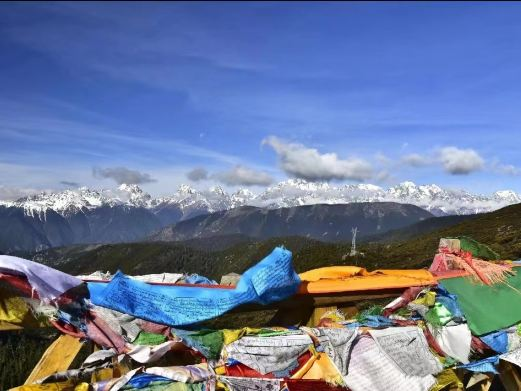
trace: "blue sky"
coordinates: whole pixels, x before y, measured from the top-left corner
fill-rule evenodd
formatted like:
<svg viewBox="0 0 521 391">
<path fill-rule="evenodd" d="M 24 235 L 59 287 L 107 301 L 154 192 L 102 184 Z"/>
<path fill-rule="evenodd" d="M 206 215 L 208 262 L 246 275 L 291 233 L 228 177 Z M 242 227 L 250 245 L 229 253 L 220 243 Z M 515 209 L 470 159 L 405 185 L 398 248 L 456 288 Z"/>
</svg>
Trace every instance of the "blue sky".
<svg viewBox="0 0 521 391">
<path fill-rule="evenodd" d="M 0 10 L 0 196 L 12 196 L 42 189 L 61 189 L 70 185 L 62 182 L 109 188 L 124 180 L 133 180 L 155 195 L 172 193 L 181 182 L 204 188 L 215 183 L 230 188 L 242 185 L 257 187 L 292 177 L 348 183 L 365 182 L 388 186 L 407 180 L 485 193 L 508 188 L 521 192 L 521 155 L 517 150 L 521 136 L 521 4 L 517 3 L 191 3 L 1 3 Z"/>
</svg>

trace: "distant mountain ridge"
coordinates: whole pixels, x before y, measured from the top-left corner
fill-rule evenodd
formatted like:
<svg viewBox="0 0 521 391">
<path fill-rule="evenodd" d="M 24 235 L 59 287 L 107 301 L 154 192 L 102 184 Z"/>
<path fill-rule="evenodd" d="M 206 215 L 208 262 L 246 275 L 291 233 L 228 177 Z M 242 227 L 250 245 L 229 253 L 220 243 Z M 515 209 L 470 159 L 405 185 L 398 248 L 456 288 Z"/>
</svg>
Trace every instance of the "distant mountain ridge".
<svg viewBox="0 0 521 391">
<path fill-rule="evenodd" d="M 357 226 L 361 237 L 405 227 L 423 220 L 433 217 L 431 213 L 413 205 L 385 202 L 368 202 L 364 203 L 336 204 L 333 205 L 325 204 L 296 206 L 287 208 L 271 209 L 246 206 L 199 216 L 191 219 L 179 222 L 151 236 L 150 240 L 163 241 L 183 241 L 199 238 L 238 234 L 257 239 L 265 239 L 274 237 L 299 236 L 328 241 L 343 241 L 350 240 L 352 236 L 351 229 Z"/>
<path fill-rule="evenodd" d="M 21 208 L 5 206 L 0 206 L 0 252 L 29 251 L 67 245 L 85 243 L 106 243 L 127 242 L 139 239 L 168 224 L 168 220 L 164 223 L 148 209 L 137 207 L 133 208 L 123 205 L 108 206 L 104 205 L 99 207 L 90 209 L 82 209 L 62 215 L 51 209 L 37 213 L 27 214 Z"/>
<path fill-rule="evenodd" d="M 521 202 L 521 195 L 509 190 L 496 192 L 490 196 L 476 195 L 467 192 L 443 189 L 435 185 L 418 186 L 411 182 L 405 182 L 386 190 L 375 185 L 365 184 L 336 186 L 326 183 L 317 183 L 296 179 L 291 179 L 272 186 L 257 194 L 245 189 L 239 189 L 231 195 L 218 186 L 200 191 L 186 185 L 181 186 L 173 196 L 154 198 L 136 185 L 122 185 L 116 190 L 92 190 L 85 187 L 53 193 L 43 193 L 11 201 L 0 201 L 0 252 L 26 251 L 82 243 L 113 243 L 139 240 L 164 227 L 199 216 L 249 206 L 271 210 L 300 206 L 326 204 L 331 205 L 355 203 L 394 202 L 415 205 L 428 211 L 437 216 L 474 214 L 493 210 L 512 204 Z"/>
<path fill-rule="evenodd" d="M 336 186 L 326 183 L 309 182 L 301 179 L 290 179 L 269 187 L 257 194 L 242 188 L 230 194 L 217 185 L 206 190 L 197 190 L 187 185 L 181 185 L 172 196 L 154 198 L 136 185 L 121 185 L 117 190 L 91 190 L 85 187 L 48 194 L 43 193 L 13 201 L 0 201 L 2 206 L 22 208 L 25 214 L 32 215 L 52 210 L 63 216 L 85 209 L 94 209 L 101 206 L 124 206 L 145 208 L 160 216 L 166 211 L 170 211 L 171 219 L 185 220 L 198 215 L 245 206 L 265 207 L 273 209 L 303 205 L 324 204 L 344 204 L 356 202 L 395 202 L 415 205 L 427 210 L 437 216 L 473 214 L 492 211 L 512 204 L 521 203 L 521 195 L 511 190 L 497 191 L 490 195 L 473 194 L 463 190 L 444 189 L 434 184 L 428 185 L 417 185 L 412 182 L 405 182 L 387 189 L 372 184 L 353 184 Z"/>
</svg>

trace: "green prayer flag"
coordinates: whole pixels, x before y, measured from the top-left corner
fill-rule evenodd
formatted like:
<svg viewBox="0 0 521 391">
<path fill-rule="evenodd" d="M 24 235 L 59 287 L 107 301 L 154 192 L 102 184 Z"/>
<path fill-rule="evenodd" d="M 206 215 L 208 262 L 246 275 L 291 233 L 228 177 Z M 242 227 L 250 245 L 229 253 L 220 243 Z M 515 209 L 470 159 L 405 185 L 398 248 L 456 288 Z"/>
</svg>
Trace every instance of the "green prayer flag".
<svg viewBox="0 0 521 391">
<path fill-rule="evenodd" d="M 449 322 L 453 317 L 449 310 L 441 303 L 437 302 L 424 316 L 425 320 L 426 320 L 433 325 L 439 327 L 443 326 Z"/>
<path fill-rule="evenodd" d="M 466 319 L 470 329 L 474 335 L 480 335 L 508 327 L 521 322 L 521 273 L 516 273 L 516 275 L 509 276 L 505 283 L 498 283 L 491 285 L 487 285 L 475 282 L 467 277 L 449 278 L 441 280 L 440 284 L 444 287 L 452 294 L 457 295 L 457 301 Z"/>
<path fill-rule="evenodd" d="M 160 334 L 150 333 L 142 331 L 143 332 L 140 332 L 137 338 L 133 342 L 133 344 L 138 345 L 158 345 L 166 341 L 166 336 Z"/>
<path fill-rule="evenodd" d="M 183 339 L 183 342 L 202 353 L 206 358 L 213 359 L 219 359 L 224 342 L 224 336 L 222 330 L 216 330 L 204 329 L 195 331 L 191 331 L 178 329 L 172 329 L 172 332 L 177 336 Z"/>
<path fill-rule="evenodd" d="M 484 244 L 480 243 L 473 239 L 469 237 L 464 236 L 460 236 L 456 238 L 460 240 L 460 246 L 461 250 L 471 252 L 474 257 L 482 259 L 496 260 L 500 259 L 499 254 L 494 251 L 488 246 Z"/>
</svg>

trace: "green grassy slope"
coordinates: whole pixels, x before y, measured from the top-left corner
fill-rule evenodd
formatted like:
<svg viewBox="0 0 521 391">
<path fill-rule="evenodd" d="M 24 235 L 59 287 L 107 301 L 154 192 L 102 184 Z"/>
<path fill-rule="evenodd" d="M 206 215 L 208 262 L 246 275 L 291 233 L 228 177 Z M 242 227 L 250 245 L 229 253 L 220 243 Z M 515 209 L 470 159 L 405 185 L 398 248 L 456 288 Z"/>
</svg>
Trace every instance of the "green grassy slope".
<svg viewBox="0 0 521 391">
<path fill-rule="evenodd" d="M 393 230 L 377 235 L 372 236 L 368 238 L 364 238 L 362 242 L 375 242 L 388 243 L 406 241 L 421 235 L 424 235 L 467 221 L 478 217 L 482 215 L 450 215 L 452 216 L 433 217 L 400 229 Z"/>
<path fill-rule="evenodd" d="M 503 259 L 516 259 L 521 258 L 521 204 L 517 204 L 492 212 L 479 215 L 474 218 L 422 235 L 417 236 L 405 241 L 389 243 L 371 243 L 367 245 L 372 258 L 379 253 L 389 266 L 395 267 L 402 265 L 413 267 L 428 266 L 435 252 L 441 237 L 465 235 L 488 245 L 495 251 L 499 253 Z"/>
</svg>

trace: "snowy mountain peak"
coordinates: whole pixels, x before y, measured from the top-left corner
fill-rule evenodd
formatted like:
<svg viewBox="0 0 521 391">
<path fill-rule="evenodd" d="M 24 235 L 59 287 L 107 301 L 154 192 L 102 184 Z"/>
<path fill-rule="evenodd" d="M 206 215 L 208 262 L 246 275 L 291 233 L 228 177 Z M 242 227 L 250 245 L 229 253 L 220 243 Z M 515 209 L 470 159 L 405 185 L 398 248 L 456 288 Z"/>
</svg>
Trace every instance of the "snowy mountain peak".
<svg viewBox="0 0 521 391">
<path fill-rule="evenodd" d="M 356 184 L 358 185 L 353 185 L 355 186 L 359 189 L 361 190 L 368 191 L 379 192 L 384 190 L 380 187 L 376 185 L 368 184 Z"/>
<path fill-rule="evenodd" d="M 419 186 L 419 189 L 421 193 L 427 194 L 430 196 L 435 196 L 439 194 L 443 193 L 444 190 L 440 187 L 434 184 L 430 184 L 432 185 L 423 185 Z"/>
<path fill-rule="evenodd" d="M 406 181 L 399 184 L 399 185 L 392 187 L 387 192 L 398 199 L 406 198 L 405 199 L 411 198 L 418 199 L 426 199 L 435 198 L 439 195 L 445 191 L 438 186 L 434 184 L 428 185 L 421 185 L 419 186 L 414 183 L 410 181 Z"/>
<path fill-rule="evenodd" d="M 143 191 L 138 185 L 134 184 L 128 184 L 122 183 L 118 188 L 118 190 L 123 191 L 125 191 L 129 193 L 143 193 Z"/>
<path fill-rule="evenodd" d="M 405 181 L 389 189 L 390 193 L 399 196 L 408 196 L 418 192 L 419 188 L 418 187 L 415 183 L 409 181 Z"/>
<path fill-rule="evenodd" d="M 255 198 L 255 194 L 249 190 L 247 189 L 240 189 L 233 193 L 231 197 L 231 201 L 232 207 L 237 207 L 245 205 Z"/>
<path fill-rule="evenodd" d="M 99 192 L 90 190 L 86 188 L 81 188 L 77 190 L 67 190 L 56 193 L 42 193 L 22 198 L 14 202 L 13 206 L 22 207 L 27 215 L 43 214 L 48 210 L 53 210 L 60 214 L 65 215 L 77 212 L 85 208 L 92 208 L 97 207 L 109 202 L 111 200 Z"/>
<path fill-rule="evenodd" d="M 214 194 L 223 196 L 227 194 L 226 193 L 222 187 L 217 185 L 218 186 L 214 186 L 209 189 L 209 192 Z"/>
<path fill-rule="evenodd" d="M 393 202 L 413 204 L 429 211 L 436 215 L 481 213 L 497 209 L 515 203 L 521 203 L 521 195 L 509 190 L 498 191 L 489 196 L 473 194 L 462 190 L 444 189 L 437 185 L 418 185 L 410 181 L 403 182 L 386 190 L 373 184 L 350 184 L 337 186 L 327 183 L 316 183 L 298 179 L 288 179 L 265 189 L 263 192 L 256 194 L 247 189 L 239 189 L 230 195 L 222 187 L 217 186 L 201 191 L 186 185 L 181 185 L 172 197 L 153 198 L 136 185 L 122 184 L 115 190 L 91 190 L 85 187 L 74 190 L 69 189 L 55 193 L 42 193 L 14 201 L 2 201 L 0 205 L 7 207 L 21 207 L 27 215 L 44 215 L 50 209 L 64 216 L 104 206 L 117 206 L 142 207 L 154 211 L 158 208 L 171 208 L 181 213 L 184 219 L 200 214 L 229 209 L 245 205 L 272 208 L 276 208 L 315 204 L 336 204 L 358 202 Z"/>
<path fill-rule="evenodd" d="M 238 189 L 235 193 L 233 193 L 232 197 L 252 198 L 255 196 L 253 192 L 252 192 L 248 189 L 240 188 L 242 189 Z"/>
<path fill-rule="evenodd" d="M 330 185 L 326 182 L 309 182 L 305 180 L 301 179 L 291 179 L 287 181 L 286 182 L 287 186 L 290 186 L 304 190 L 310 191 L 325 190 L 329 189 Z"/>
<path fill-rule="evenodd" d="M 182 195 L 193 195 L 198 193 L 198 191 L 188 185 L 184 184 L 180 185 L 177 191 L 177 194 Z"/>
<path fill-rule="evenodd" d="M 417 186 L 414 182 L 410 181 L 405 181 L 403 182 L 402 182 L 398 185 L 399 187 L 408 188 L 417 188 Z"/>
<path fill-rule="evenodd" d="M 150 194 L 144 192 L 138 185 L 134 184 L 121 184 L 118 189 L 122 194 L 123 198 L 127 197 L 126 202 L 134 206 L 145 207 L 150 206 L 150 201 L 151 203 L 152 198 Z"/>
<path fill-rule="evenodd" d="M 514 192 L 515 191 L 509 190 L 501 190 L 503 191 L 498 191 L 493 194 L 493 198 L 497 200 L 504 201 L 511 203 L 520 203 L 521 201 L 521 195 Z"/>
</svg>

